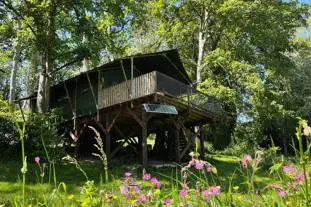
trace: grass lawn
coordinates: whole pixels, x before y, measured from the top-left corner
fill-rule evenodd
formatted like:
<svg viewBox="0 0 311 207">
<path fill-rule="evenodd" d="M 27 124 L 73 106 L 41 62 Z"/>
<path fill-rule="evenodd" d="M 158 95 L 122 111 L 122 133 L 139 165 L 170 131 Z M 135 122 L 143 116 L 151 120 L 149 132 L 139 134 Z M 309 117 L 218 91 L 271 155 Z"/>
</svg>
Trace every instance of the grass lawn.
<svg viewBox="0 0 311 207">
<path fill-rule="evenodd" d="M 21 195 L 21 162 L 17 160 L 0 160 L 0 205 L 3 203 L 8 203 L 15 196 Z M 238 185 L 241 192 L 246 189 L 245 179 L 237 169 L 240 169 L 239 158 L 227 156 L 210 156 L 208 161 L 216 167 L 218 176 L 217 177 L 209 177 L 209 182 L 216 178 L 216 182 L 224 188 L 228 187 L 232 175 L 235 174 L 233 186 Z M 31 198 L 51 193 L 54 187 L 54 181 L 52 176 L 49 178 L 48 168 L 47 167 L 43 183 L 44 184 L 40 184 L 40 179 L 38 168 L 32 160 L 28 160 L 28 165 L 26 193 L 27 197 Z M 70 194 L 78 194 L 86 180 L 83 174 L 73 164 L 62 162 L 55 165 L 57 183 L 63 182 L 66 183 L 68 196 Z M 123 173 L 126 171 L 130 171 L 140 179 L 142 175 L 142 166 L 138 164 L 129 164 L 125 165 L 118 161 L 115 160 L 110 163 L 109 172 L 109 176 L 110 182 L 104 187 L 119 193 L 119 187 L 122 180 Z M 176 184 L 173 178 L 180 177 L 180 167 L 163 167 L 159 168 L 153 167 L 146 169 L 153 175 L 158 177 L 165 189 L 170 189 L 170 186 Z M 88 176 L 89 180 L 94 180 L 96 184 L 100 183 L 104 173 L 104 170 L 101 162 L 92 160 L 93 161 L 79 161 L 79 163 Z M 255 179 L 256 184 L 260 189 L 260 186 L 264 186 L 273 181 L 268 174 L 260 170 Z M 222 189 L 222 191 L 226 191 L 226 189 Z"/>
</svg>

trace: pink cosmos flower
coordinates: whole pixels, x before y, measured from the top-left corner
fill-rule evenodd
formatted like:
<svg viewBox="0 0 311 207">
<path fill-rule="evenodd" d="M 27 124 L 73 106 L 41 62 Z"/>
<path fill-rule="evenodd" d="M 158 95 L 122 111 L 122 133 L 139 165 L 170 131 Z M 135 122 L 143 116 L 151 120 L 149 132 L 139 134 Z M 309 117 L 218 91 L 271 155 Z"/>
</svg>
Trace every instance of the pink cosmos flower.
<svg viewBox="0 0 311 207">
<path fill-rule="evenodd" d="M 129 190 L 127 186 L 121 186 L 120 189 L 121 194 L 126 195 L 129 193 Z"/>
<path fill-rule="evenodd" d="M 280 197 L 284 198 L 286 196 L 286 192 L 284 191 L 280 191 L 279 194 Z"/>
<path fill-rule="evenodd" d="M 147 197 L 145 195 L 141 195 L 141 196 L 137 198 L 137 201 L 141 203 L 145 201 L 146 201 Z"/>
<path fill-rule="evenodd" d="M 146 180 L 150 180 L 151 179 L 151 175 L 148 173 L 144 173 L 143 175 L 143 179 Z"/>
<path fill-rule="evenodd" d="M 172 203 L 172 199 L 168 198 L 166 198 L 164 202 L 164 205 L 168 206 L 172 205 L 173 201 Z"/>
<path fill-rule="evenodd" d="M 188 192 L 186 189 L 182 189 L 180 192 L 180 196 L 181 198 L 185 198 L 187 196 Z"/>
<path fill-rule="evenodd" d="M 204 162 L 200 161 L 197 161 L 195 165 L 195 168 L 199 170 L 203 169 L 204 165 Z"/>
<path fill-rule="evenodd" d="M 38 156 L 37 155 L 34 159 L 34 160 L 38 165 L 40 162 L 40 157 Z"/>
</svg>

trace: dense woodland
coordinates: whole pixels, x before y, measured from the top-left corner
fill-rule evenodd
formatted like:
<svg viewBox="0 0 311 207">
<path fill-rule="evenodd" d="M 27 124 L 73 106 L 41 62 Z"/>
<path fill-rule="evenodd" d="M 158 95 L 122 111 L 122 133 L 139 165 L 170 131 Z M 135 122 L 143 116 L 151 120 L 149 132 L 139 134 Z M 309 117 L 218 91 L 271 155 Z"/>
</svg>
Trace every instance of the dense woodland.
<svg viewBox="0 0 311 207">
<path fill-rule="evenodd" d="M 273 143 L 281 147 L 285 154 L 291 151 L 290 143 L 295 132 L 296 116 L 310 121 L 311 101 L 311 75 L 310 64 L 311 46 L 309 30 L 309 6 L 295 1 L 246 1 L 242 0 L 228 1 L 193 0 L 151 0 L 145 1 L 123 0 L 83 0 L 77 1 L 55 0 L 29 0 L 25 1 L 11 0 L 0 0 L 0 35 L 1 41 L 0 62 L 0 88 L 1 98 L 16 106 L 16 100 L 33 95 L 37 95 L 37 112 L 44 113 L 49 112 L 49 87 L 54 84 L 116 58 L 135 54 L 155 52 L 174 48 L 179 50 L 184 64 L 196 87 L 208 95 L 216 97 L 222 104 L 226 117 L 220 125 L 207 127 L 209 134 L 208 139 L 212 144 L 211 150 L 220 149 L 228 145 L 235 151 L 261 146 L 269 146 Z M 27 110 L 29 102 L 23 101 L 21 106 Z M 1 143 L 6 138 L 1 135 Z"/>
</svg>

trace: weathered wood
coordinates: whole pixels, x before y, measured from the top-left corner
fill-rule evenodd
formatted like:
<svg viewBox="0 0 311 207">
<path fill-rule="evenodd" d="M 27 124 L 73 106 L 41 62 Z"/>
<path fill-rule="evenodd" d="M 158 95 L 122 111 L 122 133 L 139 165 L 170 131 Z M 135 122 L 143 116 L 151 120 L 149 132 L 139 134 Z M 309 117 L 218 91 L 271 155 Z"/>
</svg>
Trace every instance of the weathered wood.
<svg viewBox="0 0 311 207">
<path fill-rule="evenodd" d="M 99 102 L 99 108 L 105 108 L 114 105 L 118 104 L 148 95 L 155 93 L 155 82 L 156 82 L 154 72 L 152 72 L 137 77 L 132 79 L 133 80 L 128 80 L 116 85 L 99 91 L 100 95 L 98 96 L 100 97 Z M 128 89 L 131 88 L 131 90 Z"/>
<path fill-rule="evenodd" d="M 175 158 L 177 163 L 179 163 L 181 159 L 180 148 L 180 132 L 182 125 L 184 121 L 184 120 L 183 116 L 179 115 L 178 114 L 177 118 L 173 118 L 172 116 L 169 116 L 172 122 L 175 127 L 174 132 L 175 143 L 174 141 L 175 147 Z"/>
<path fill-rule="evenodd" d="M 120 127 L 114 126 L 115 129 L 118 133 L 124 140 L 123 144 L 126 143 L 130 144 L 128 146 L 132 148 L 134 150 L 135 154 L 137 154 L 139 157 L 139 153 L 138 153 L 136 148 L 132 146 L 132 134 L 128 135 L 128 137 L 125 136 L 123 132 L 118 128 Z"/>
</svg>

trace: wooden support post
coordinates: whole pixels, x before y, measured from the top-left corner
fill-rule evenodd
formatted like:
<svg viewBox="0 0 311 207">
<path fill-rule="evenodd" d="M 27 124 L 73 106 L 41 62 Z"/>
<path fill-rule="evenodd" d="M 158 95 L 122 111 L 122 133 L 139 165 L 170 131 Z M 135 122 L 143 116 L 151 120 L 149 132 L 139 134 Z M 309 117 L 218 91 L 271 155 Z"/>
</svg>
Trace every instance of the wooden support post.
<svg viewBox="0 0 311 207">
<path fill-rule="evenodd" d="M 178 164 L 179 163 L 181 159 L 180 146 L 180 131 L 184 121 L 183 116 L 179 116 L 175 119 L 171 117 L 170 118 L 173 123 L 173 124 L 175 127 L 174 133 L 175 143 L 174 141 L 175 147 L 175 160 Z"/>
<path fill-rule="evenodd" d="M 134 118 L 141 127 L 142 131 L 141 135 L 141 140 L 140 140 L 142 148 L 142 157 L 143 165 L 147 165 L 148 163 L 148 152 L 147 145 L 148 127 L 147 129 L 149 119 L 152 117 L 152 114 L 151 114 L 147 116 L 147 114 L 142 108 L 141 113 L 141 118 L 140 118 L 128 107 L 126 107 L 127 112 Z"/>
<path fill-rule="evenodd" d="M 179 163 L 180 163 L 181 158 L 180 155 L 180 126 L 179 123 L 175 130 L 175 141 L 176 139 L 175 146 L 176 144 L 175 148 L 176 146 L 175 150 L 176 162 Z"/>
<path fill-rule="evenodd" d="M 106 131 L 105 129 L 106 133 L 105 135 L 106 155 L 108 159 L 110 159 L 111 147 L 111 141 L 110 130 L 108 130 L 109 128 L 110 122 L 109 117 L 109 113 L 107 113 L 106 118 Z"/>
</svg>

